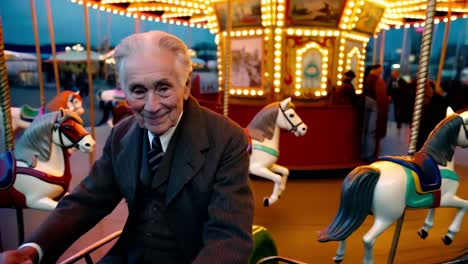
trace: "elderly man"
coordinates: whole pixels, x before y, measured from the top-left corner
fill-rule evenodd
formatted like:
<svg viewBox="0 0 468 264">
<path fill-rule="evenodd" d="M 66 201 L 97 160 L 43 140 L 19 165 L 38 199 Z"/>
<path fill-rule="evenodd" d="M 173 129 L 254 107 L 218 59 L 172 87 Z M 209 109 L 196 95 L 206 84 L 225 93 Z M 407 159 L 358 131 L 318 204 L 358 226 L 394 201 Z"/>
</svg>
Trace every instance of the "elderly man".
<svg viewBox="0 0 468 264">
<path fill-rule="evenodd" d="M 132 35 L 123 40 L 116 48 L 115 55 L 119 81 L 126 94 L 126 98 L 135 115 L 122 121 L 111 131 L 104 148 L 102 157 L 96 161 L 89 175 L 67 196 L 59 204 L 48 218 L 19 250 L 7 251 L 0 256 L 0 263 L 15 263 L 19 260 L 35 259 L 45 263 L 53 263 L 73 242 L 90 229 L 115 208 L 123 197 L 128 204 L 129 215 L 121 237 L 100 263 L 247 263 L 252 247 L 253 200 L 248 177 L 249 157 L 247 151 L 247 140 L 239 126 L 225 118 L 202 107 L 190 96 L 191 62 L 185 45 L 175 37 L 160 30 Z"/>
</svg>

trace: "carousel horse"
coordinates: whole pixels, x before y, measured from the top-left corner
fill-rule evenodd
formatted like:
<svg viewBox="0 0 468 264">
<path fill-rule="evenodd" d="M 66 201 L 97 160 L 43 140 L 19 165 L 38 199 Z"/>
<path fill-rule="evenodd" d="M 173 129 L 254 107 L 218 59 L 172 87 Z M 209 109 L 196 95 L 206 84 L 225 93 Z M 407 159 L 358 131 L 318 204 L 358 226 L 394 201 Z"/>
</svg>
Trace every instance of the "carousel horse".
<svg viewBox="0 0 468 264">
<path fill-rule="evenodd" d="M 66 194 L 71 178 L 69 155 L 69 150 L 75 148 L 83 152 L 92 152 L 96 143 L 83 127 L 82 121 L 77 113 L 70 110 L 60 109 L 59 111 L 47 113 L 35 119 L 19 139 L 13 152 L 0 153 L 0 208 L 31 208 L 43 210 L 52 210 L 57 206 L 57 201 Z"/>
<path fill-rule="evenodd" d="M 279 102 L 275 102 L 266 106 L 258 113 L 255 116 L 245 129 L 251 143 L 248 150 L 251 151 L 249 172 L 254 175 L 266 178 L 274 182 L 274 186 L 272 194 L 268 197 L 264 197 L 264 206 L 268 206 L 276 202 L 286 187 L 287 179 L 289 175 L 289 170 L 285 167 L 275 164 L 279 156 L 279 147 L 280 129 L 287 130 L 297 136 L 303 136 L 307 131 L 307 127 L 295 111 L 294 106 L 291 102 L 291 97 Z"/>
<path fill-rule="evenodd" d="M 36 117 L 40 116 L 47 112 L 53 112 L 57 111 L 61 108 L 69 109 L 75 112 L 80 115 L 84 114 L 84 109 L 82 105 L 82 98 L 79 94 L 79 92 L 65 91 L 60 93 L 48 103 L 47 107 L 34 108 L 26 104 L 20 107 L 11 107 L 12 123 L 14 133 L 15 132 L 26 129 Z"/>
<path fill-rule="evenodd" d="M 373 246 L 378 236 L 391 226 L 394 221 L 400 218 L 406 208 L 421 209 L 444 207 L 458 208 L 458 212 L 449 227 L 448 232 L 442 239 L 445 245 L 449 245 L 460 228 L 464 213 L 468 208 L 468 202 L 455 195 L 459 185 L 459 179 L 454 170 L 454 162 L 453 157 L 456 146 L 464 148 L 468 146 L 468 110 L 460 114 L 450 114 L 434 128 L 421 149 L 412 156 L 384 156 L 368 166 L 361 166 L 354 169 L 345 179 L 342 186 L 340 206 L 337 214 L 331 224 L 321 232 L 318 239 L 320 242 L 339 241 L 339 246 L 334 259 L 337 264 L 343 260 L 345 252 L 345 239 L 350 235 L 362 224 L 369 213 L 374 214 L 374 223 L 370 230 L 364 235 L 363 239 L 365 254 L 363 263 L 373 263 Z M 431 209 L 424 225 L 418 233 L 424 239 L 429 229 L 433 224 L 433 209 Z"/>
</svg>

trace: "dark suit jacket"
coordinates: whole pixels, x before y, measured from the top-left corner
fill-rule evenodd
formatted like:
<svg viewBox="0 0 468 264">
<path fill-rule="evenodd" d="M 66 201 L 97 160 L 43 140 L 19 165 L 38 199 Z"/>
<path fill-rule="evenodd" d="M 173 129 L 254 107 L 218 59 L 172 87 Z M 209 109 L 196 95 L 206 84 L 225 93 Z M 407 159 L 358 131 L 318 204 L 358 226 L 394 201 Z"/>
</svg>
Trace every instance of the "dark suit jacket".
<svg viewBox="0 0 468 264">
<path fill-rule="evenodd" d="M 253 200 L 248 177 L 249 157 L 247 151 L 247 141 L 242 129 L 235 123 L 215 113 L 200 106 L 191 96 L 184 104 L 184 113 L 169 146 L 173 144 L 174 154 L 167 171 L 169 179 L 165 200 L 167 217 L 182 253 L 193 259 L 193 263 L 247 263 L 252 247 L 251 231 L 253 218 Z M 146 130 L 139 127 L 132 116 L 122 121 L 111 131 L 104 148 L 102 157 L 94 163 L 89 175 L 67 196 L 62 199 L 57 207 L 39 228 L 29 241 L 38 243 L 44 250 L 43 263 L 52 263 L 77 239 L 95 225 L 115 208 L 122 198 L 126 199 L 130 213 L 134 205 L 142 164 L 147 158 L 142 156 L 142 142 L 147 139 Z"/>
</svg>

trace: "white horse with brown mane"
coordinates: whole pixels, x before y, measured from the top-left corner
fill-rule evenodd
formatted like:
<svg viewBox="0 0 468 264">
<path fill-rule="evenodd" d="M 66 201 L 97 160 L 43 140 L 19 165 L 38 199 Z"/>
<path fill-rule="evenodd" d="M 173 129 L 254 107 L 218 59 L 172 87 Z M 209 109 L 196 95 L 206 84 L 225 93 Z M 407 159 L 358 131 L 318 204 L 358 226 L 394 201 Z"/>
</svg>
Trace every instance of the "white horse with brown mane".
<svg viewBox="0 0 468 264">
<path fill-rule="evenodd" d="M 0 153 L 0 208 L 33 208 L 43 210 L 53 210 L 56 206 L 59 199 L 65 194 L 68 189 L 71 178 L 69 155 L 69 149 L 75 148 L 83 152 L 92 152 L 96 143 L 83 126 L 81 118 L 74 111 L 61 109 L 57 112 L 47 113 L 35 119 L 29 127 L 19 139 L 13 152 Z"/>
<path fill-rule="evenodd" d="M 279 102 L 275 102 L 268 105 L 258 112 L 246 128 L 251 139 L 251 148 L 250 165 L 249 170 L 251 174 L 266 178 L 274 182 L 274 186 L 272 194 L 268 197 L 264 197 L 264 206 L 268 206 L 276 202 L 282 193 L 286 188 L 286 183 L 289 175 L 289 171 L 286 167 L 276 164 L 279 156 L 279 147 L 280 129 L 286 130 L 297 136 L 301 136 L 305 135 L 307 131 L 307 127 L 296 112 L 294 106 L 291 102 L 291 97 Z"/>
<path fill-rule="evenodd" d="M 15 132 L 26 129 L 31 123 L 35 118 L 48 112 L 58 111 L 60 108 L 69 109 L 75 112 L 79 115 L 81 115 L 84 113 L 84 109 L 82 103 L 83 102 L 82 98 L 79 94 L 79 92 L 66 91 L 62 91 L 48 103 L 46 107 L 34 108 L 28 105 L 24 105 L 20 107 L 11 107 L 12 125 L 13 131 Z"/>
<path fill-rule="evenodd" d="M 406 208 L 421 209 L 431 208 L 424 225 L 419 231 L 420 237 L 425 238 L 433 224 L 433 208 L 444 207 L 458 208 L 458 212 L 449 227 L 447 234 L 442 237 L 443 243 L 449 245 L 460 230 L 461 225 L 464 214 L 468 209 L 468 201 L 461 198 L 456 195 L 459 184 L 459 178 L 454 169 L 453 155 L 457 146 L 464 148 L 468 147 L 468 110 L 460 114 L 449 115 L 434 128 L 421 149 L 412 156 L 385 156 L 368 166 L 360 166 L 351 171 L 343 182 L 339 210 L 331 224 L 319 234 L 319 242 L 339 241 L 339 246 L 334 259 L 337 264 L 343 260 L 345 252 L 345 239 L 349 236 L 362 224 L 369 213 L 374 214 L 374 223 L 370 230 L 364 235 L 363 240 L 365 253 L 364 263 L 373 263 L 373 247 L 378 236 L 390 227 L 394 221 L 400 218 Z"/>
</svg>

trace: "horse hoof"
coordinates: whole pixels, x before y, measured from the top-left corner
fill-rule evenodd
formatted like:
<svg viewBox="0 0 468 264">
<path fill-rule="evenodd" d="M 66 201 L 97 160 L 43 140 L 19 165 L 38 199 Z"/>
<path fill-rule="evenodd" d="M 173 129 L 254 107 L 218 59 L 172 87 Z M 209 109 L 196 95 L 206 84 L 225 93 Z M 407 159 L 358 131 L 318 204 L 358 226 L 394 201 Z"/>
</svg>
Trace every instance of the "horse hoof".
<svg viewBox="0 0 468 264">
<path fill-rule="evenodd" d="M 453 240 L 449 237 L 446 235 L 442 237 L 443 243 L 448 246 L 449 245 L 451 244 Z"/>
<path fill-rule="evenodd" d="M 268 207 L 269 206 L 269 202 L 268 198 L 264 198 L 263 205 L 264 203 L 264 207 Z"/>
<path fill-rule="evenodd" d="M 423 229 L 419 229 L 418 234 L 419 235 L 421 239 L 425 239 L 428 235 L 428 232 Z"/>
<path fill-rule="evenodd" d="M 336 263 L 341 263 L 343 260 L 343 258 L 339 258 L 335 257 L 333 259 L 335 264 Z"/>
</svg>

